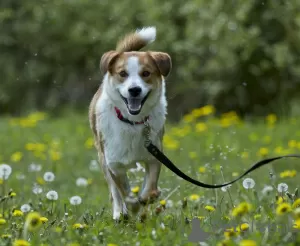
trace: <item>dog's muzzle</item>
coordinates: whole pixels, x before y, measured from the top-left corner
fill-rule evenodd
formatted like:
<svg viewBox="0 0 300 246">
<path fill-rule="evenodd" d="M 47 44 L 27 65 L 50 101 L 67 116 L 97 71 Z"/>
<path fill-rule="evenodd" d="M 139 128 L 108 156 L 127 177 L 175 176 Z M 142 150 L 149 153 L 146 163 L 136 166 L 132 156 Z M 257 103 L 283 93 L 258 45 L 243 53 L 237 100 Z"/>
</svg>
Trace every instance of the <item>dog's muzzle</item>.
<svg viewBox="0 0 300 246">
<path fill-rule="evenodd" d="M 144 104 L 149 96 L 149 95 L 151 91 L 150 90 L 144 98 L 137 96 L 138 97 L 132 96 L 125 98 L 119 91 L 119 93 L 121 97 L 125 103 L 127 107 L 128 111 L 131 115 L 138 115 L 140 112 Z"/>
</svg>

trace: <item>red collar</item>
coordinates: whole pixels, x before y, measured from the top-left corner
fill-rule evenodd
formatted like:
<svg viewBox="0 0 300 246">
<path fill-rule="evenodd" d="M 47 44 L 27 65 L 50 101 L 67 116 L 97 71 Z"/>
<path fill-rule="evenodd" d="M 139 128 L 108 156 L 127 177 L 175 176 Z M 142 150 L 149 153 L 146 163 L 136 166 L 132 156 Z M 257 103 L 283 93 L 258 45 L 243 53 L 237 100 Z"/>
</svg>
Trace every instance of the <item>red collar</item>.
<svg viewBox="0 0 300 246">
<path fill-rule="evenodd" d="M 117 107 L 114 107 L 116 114 L 118 118 L 119 119 L 124 122 L 129 124 L 134 125 L 144 124 L 149 118 L 149 116 L 145 117 L 143 121 L 137 122 L 131 121 L 125 118 L 124 117 L 121 112 Z"/>
</svg>

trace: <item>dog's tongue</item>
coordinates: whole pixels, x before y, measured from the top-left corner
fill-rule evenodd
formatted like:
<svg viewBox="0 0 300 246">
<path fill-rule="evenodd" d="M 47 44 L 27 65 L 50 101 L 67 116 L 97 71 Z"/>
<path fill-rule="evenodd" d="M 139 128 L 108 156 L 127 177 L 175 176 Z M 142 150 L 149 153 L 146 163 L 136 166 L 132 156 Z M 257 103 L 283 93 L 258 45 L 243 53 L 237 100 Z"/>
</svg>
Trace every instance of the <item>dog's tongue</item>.
<svg viewBox="0 0 300 246">
<path fill-rule="evenodd" d="M 134 98 L 129 98 L 128 101 L 128 106 L 129 110 L 133 111 L 137 111 L 141 109 L 141 101 L 143 100 Z"/>
</svg>

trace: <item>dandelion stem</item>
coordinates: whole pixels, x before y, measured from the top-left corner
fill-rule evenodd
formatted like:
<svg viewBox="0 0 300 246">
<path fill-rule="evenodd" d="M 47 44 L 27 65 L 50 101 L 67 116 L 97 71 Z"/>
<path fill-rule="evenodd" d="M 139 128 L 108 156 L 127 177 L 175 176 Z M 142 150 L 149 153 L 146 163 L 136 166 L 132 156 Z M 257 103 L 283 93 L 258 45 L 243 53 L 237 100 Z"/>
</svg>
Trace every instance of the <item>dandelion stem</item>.
<svg viewBox="0 0 300 246">
<path fill-rule="evenodd" d="M 227 191 L 229 196 L 232 207 L 234 207 L 233 201 L 231 195 L 231 194 L 229 190 L 230 189 L 225 190 Z M 222 168 L 221 166 L 220 170 L 223 181 L 225 184 L 225 180 Z"/>
<path fill-rule="evenodd" d="M 180 187 L 180 185 L 179 185 L 169 193 L 164 199 L 165 200 L 169 199 Z"/>
</svg>

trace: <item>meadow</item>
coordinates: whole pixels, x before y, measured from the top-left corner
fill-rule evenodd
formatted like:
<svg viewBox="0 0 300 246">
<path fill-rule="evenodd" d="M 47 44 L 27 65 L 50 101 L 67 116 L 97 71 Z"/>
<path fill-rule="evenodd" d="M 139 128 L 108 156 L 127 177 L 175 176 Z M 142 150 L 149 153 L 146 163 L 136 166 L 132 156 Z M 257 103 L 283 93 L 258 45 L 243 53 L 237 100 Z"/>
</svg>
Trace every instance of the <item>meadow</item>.
<svg viewBox="0 0 300 246">
<path fill-rule="evenodd" d="M 54 118 L 42 112 L 34 112 L 21 118 L 3 117 L 0 121 L 0 245 L 14 245 L 18 246 L 35 245 L 106 245 L 110 246 L 123 245 L 224 245 L 254 246 L 259 245 L 300 245 L 300 199 L 298 193 L 300 165 L 299 159 L 283 159 L 253 172 L 245 178 L 229 187 L 214 190 L 199 188 L 177 177 L 163 166 L 159 184 L 161 192 L 159 200 L 144 207 L 138 217 L 116 223 L 112 220 L 111 209 L 107 186 L 97 161 L 97 155 L 86 115 L 67 113 L 63 116 Z M 195 109 L 185 116 L 177 125 L 168 125 L 164 139 L 164 149 L 166 154 L 185 172 L 194 178 L 210 184 L 217 184 L 234 179 L 258 160 L 268 157 L 300 152 L 300 117 L 282 118 L 271 114 L 252 122 L 243 120 L 233 111 L 216 117 L 214 107 L 208 105 Z M 188 238 L 192 230 L 191 220 L 198 217 L 202 229 L 210 235 L 200 243 L 189 242 Z M 129 176 L 132 183 L 132 193 L 138 194 L 143 175 L 143 165 L 129 171 Z"/>
</svg>

